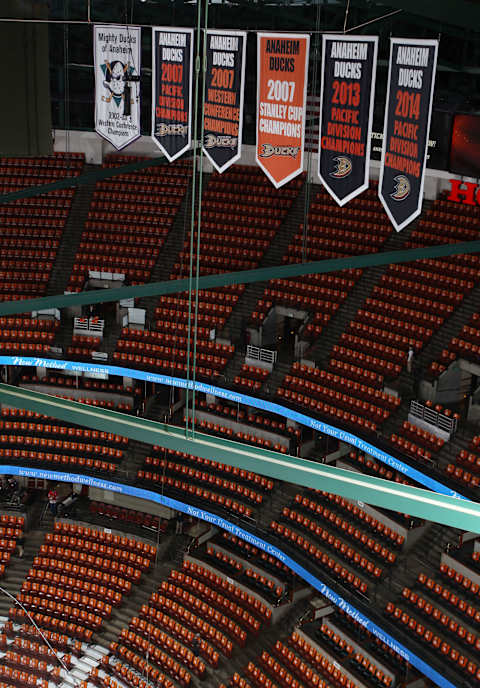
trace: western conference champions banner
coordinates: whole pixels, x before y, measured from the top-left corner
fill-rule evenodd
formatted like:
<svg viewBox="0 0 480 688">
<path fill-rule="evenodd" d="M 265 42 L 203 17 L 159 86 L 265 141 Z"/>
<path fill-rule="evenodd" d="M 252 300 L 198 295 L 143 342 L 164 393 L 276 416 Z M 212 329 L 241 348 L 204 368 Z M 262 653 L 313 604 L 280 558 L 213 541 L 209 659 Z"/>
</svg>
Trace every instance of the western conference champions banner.
<svg viewBox="0 0 480 688">
<path fill-rule="evenodd" d="M 257 128 L 256 161 L 276 188 L 280 187 L 302 172 L 303 166 L 309 47 L 309 34 L 295 34 L 257 33 Z"/>
<path fill-rule="evenodd" d="M 206 61 L 203 150 L 218 172 L 223 172 L 241 156 L 246 48 L 246 32 L 238 31 L 207 30 L 206 41 Z"/>
<path fill-rule="evenodd" d="M 438 40 L 421 40 L 392 38 L 390 58 L 379 185 L 379 196 L 390 220 L 397 231 L 401 230 L 420 214 L 422 205 L 428 138 L 431 116 L 438 47 Z"/>
<path fill-rule="evenodd" d="M 192 111 L 193 32 L 192 28 L 152 27 L 152 139 L 171 163 L 191 147 Z"/>
<path fill-rule="evenodd" d="M 141 27 L 113 25 L 94 25 L 95 110 L 95 131 L 109 142 L 119 151 L 140 137 L 140 84 L 139 79 L 141 64 Z"/>
<path fill-rule="evenodd" d="M 322 80 L 320 103 L 318 174 L 326 189 L 339 205 L 342 206 L 367 188 L 369 184 L 370 147 L 374 100 L 378 37 L 369 36 L 323 35 Z"/>
</svg>

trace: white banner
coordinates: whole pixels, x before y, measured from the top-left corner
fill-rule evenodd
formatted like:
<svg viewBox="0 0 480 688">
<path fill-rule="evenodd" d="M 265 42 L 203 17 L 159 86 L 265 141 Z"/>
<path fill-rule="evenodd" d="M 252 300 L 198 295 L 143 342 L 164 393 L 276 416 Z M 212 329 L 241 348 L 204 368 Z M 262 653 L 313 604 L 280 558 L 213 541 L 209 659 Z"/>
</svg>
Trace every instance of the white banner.
<svg viewBox="0 0 480 688">
<path fill-rule="evenodd" d="M 95 131 L 108 141 L 119 151 L 140 137 L 140 84 L 139 79 L 141 63 L 141 27 L 113 25 L 94 25 L 95 108 Z"/>
</svg>

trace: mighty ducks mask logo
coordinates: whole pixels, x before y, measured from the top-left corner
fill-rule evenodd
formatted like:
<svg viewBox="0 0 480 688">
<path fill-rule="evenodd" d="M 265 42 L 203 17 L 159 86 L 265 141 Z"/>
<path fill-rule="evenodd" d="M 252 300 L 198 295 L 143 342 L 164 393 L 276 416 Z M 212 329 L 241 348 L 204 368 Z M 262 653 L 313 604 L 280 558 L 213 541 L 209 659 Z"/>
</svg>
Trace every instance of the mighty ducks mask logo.
<svg viewBox="0 0 480 688">
<path fill-rule="evenodd" d="M 129 63 L 125 64 L 119 60 L 111 62 L 106 61 L 101 67 L 104 75 L 103 85 L 110 95 L 106 96 L 102 96 L 102 100 L 108 103 L 113 100 L 118 108 L 123 100 L 124 104 L 127 97 L 130 101 L 130 88 L 127 84 L 128 79 L 132 74 L 134 69 Z"/>
</svg>

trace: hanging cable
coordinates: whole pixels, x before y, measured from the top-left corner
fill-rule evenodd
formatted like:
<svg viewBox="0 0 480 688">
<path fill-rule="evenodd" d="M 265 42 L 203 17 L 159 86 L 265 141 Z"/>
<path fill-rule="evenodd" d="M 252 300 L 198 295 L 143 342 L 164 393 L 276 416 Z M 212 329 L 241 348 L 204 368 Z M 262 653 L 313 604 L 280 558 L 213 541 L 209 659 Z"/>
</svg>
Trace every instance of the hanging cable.
<svg viewBox="0 0 480 688">
<path fill-rule="evenodd" d="M 349 12 L 350 6 L 350 0 L 347 0 L 347 3 L 345 13 L 343 29 L 343 33 L 346 33 L 347 28 L 346 30 L 347 25 Z"/>
<path fill-rule="evenodd" d="M 192 436 L 195 432 L 195 401 L 196 393 L 195 389 L 196 373 L 196 361 L 198 322 L 199 298 L 200 247 L 201 243 L 201 224 L 202 202 L 203 180 L 203 156 L 204 122 L 205 92 L 206 84 L 206 61 L 208 13 L 209 0 L 205 0 L 203 42 L 202 67 L 202 101 L 201 122 L 200 145 L 199 182 L 197 228 L 196 270 L 195 295 L 195 311 L 194 334 L 193 373 L 192 408 Z"/>
<path fill-rule="evenodd" d="M 310 146 L 307 155 L 307 175 L 305 189 L 302 242 L 302 262 L 306 262 L 308 257 L 308 215 L 310 206 L 312 185 L 311 176 L 311 171 L 313 152 Z M 316 21 L 315 32 L 312 37 L 312 46 L 313 61 L 312 80 L 313 84 L 312 95 L 313 103 L 315 100 L 317 90 L 318 68 L 318 63 L 321 57 L 321 40 L 320 36 L 317 32 L 320 25 L 321 11 L 320 0 L 317 0 Z"/>
<path fill-rule="evenodd" d="M 70 121 L 69 106 L 69 67 L 68 63 L 69 49 L 69 27 L 67 22 L 69 11 L 69 0 L 64 0 L 64 16 L 66 22 L 64 26 L 63 36 L 64 46 L 64 118 L 66 142 L 65 141 L 66 154 L 70 153 L 70 138 L 69 125 Z M 70 158 L 67 154 L 67 163 L 69 167 L 71 163 Z"/>
<path fill-rule="evenodd" d="M 190 244 L 189 267 L 188 300 L 187 350 L 186 373 L 187 380 L 186 393 L 186 423 L 185 427 L 186 435 L 188 437 L 189 399 L 190 375 L 190 358 L 192 343 L 192 335 L 191 331 L 192 323 L 192 297 L 193 275 L 193 261 L 195 218 L 196 179 L 197 165 L 197 151 L 198 141 L 197 137 L 198 119 L 198 105 L 199 83 L 201 67 L 201 60 L 200 56 L 201 50 L 200 38 L 201 30 L 201 1 L 197 0 L 197 48 L 195 62 L 195 93 L 193 105 L 194 109 L 193 140 L 192 192 L 191 209 Z"/>
</svg>

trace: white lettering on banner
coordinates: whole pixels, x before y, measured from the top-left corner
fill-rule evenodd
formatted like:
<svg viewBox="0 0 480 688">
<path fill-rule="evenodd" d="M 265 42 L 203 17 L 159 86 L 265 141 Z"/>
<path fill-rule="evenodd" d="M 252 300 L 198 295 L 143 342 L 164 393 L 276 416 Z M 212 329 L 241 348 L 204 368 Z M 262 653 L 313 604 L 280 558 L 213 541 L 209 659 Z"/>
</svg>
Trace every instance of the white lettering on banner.
<svg viewBox="0 0 480 688">
<path fill-rule="evenodd" d="M 66 369 L 81 372 L 92 372 L 124 376 L 170 386 L 193 389 L 222 398 L 261 409 L 287 417 L 301 424 L 345 442 L 372 456 L 392 468 L 408 476 L 420 484 L 441 494 L 461 499 L 467 499 L 466 497 L 404 463 L 364 440 L 350 433 L 275 403 L 240 394 L 210 385 L 189 380 L 150 373 L 133 369 L 110 366 L 95 366 L 85 363 L 47 359 L 22 357 L 0 356 L 0 365 L 33 366 L 60 369 Z"/>
</svg>

